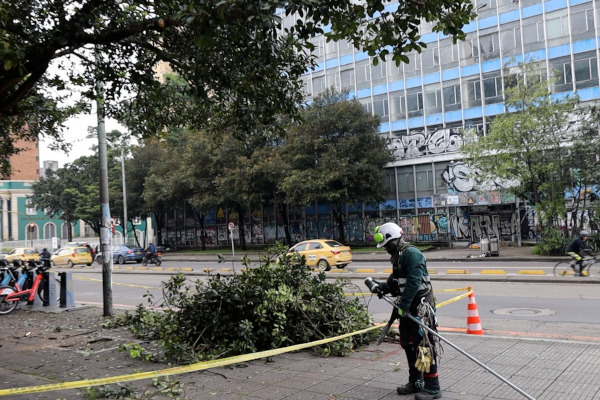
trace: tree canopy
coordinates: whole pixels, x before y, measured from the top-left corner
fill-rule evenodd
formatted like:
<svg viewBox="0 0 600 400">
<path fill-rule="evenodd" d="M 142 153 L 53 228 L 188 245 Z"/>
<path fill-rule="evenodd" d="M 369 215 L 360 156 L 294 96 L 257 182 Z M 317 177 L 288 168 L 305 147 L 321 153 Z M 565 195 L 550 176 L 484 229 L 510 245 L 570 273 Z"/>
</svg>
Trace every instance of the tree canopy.
<svg viewBox="0 0 600 400">
<path fill-rule="evenodd" d="M 417 0 L 390 4 L 383 0 L 325 0 L 321 1 L 247 0 L 215 1 L 184 0 L 176 2 L 168 0 L 23 0 L 0 3 L 0 172 L 6 174 L 10 168 L 7 158 L 20 150 L 14 146 L 14 138 L 37 140 L 40 135 L 55 139 L 53 147 L 68 148 L 62 137 L 64 121 L 77 113 L 89 110 L 90 100 L 97 99 L 96 83 L 103 83 L 103 99 L 107 115 L 123 121 L 138 134 L 154 134 L 167 126 L 188 126 L 196 129 L 234 127 L 242 134 L 252 134 L 258 126 L 272 124 L 278 114 L 294 115 L 302 97 L 298 77 L 313 65 L 311 36 L 323 34 L 330 40 L 348 39 L 356 48 L 382 60 L 390 58 L 398 63 L 407 61 L 406 53 L 426 46 L 420 41 L 419 24 L 423 21 L 433 22 L 433 29 L 458 39 L 466 37 L 461 27 L 475 17 L 473 6 L 469 0 Z M 185 96 L 156 80 L 156 70 L 165 64 L 187 82 Z"/>
<path fill-rule="evenodd" d="M 572 190 L 577 181 L 573 179 L 573 168 L 581 166 L 583 160 L 595 160 L 597 155 L 585 148 L 592 145 L 597 149 L 597 140 L 590 137 L 597 137 L 597 124 L 590 124 L 590 118 L 595 118 L 588 108 L 580 104 L 577 98 L 564 97 L 554 98 L 550 90 L 553 79 L 545 79 L 546 73 L 536 62 L 532 61 L 508 68 L 505 95 L 505 106 L 509 112 L 499 115 L 493 120 L 489 131 L 484 137 L 472 136 L 463 149 L 464 153 L 487 180 L 504 179 L 518 183 L 511 189 L 515 194 L 529 203 L 535 205 L 542 232 L 566 219 L 565 192 Z M 591 183 L 592 174 L 586 173 L 587 183 Z M 588 122 L 582 124 L 582 117 Z"/>
<path fill-rule="evenodd" d="M 348 94 L 327 90 L 301 112 L 304 123 L 294 126 L 284 142 L 283 148 L 284 158 L 288 160 L 290 173 L 283 180 L 281 185 L 291 204 L 304 205 L 319 201 L 332 205 L 332 210 L 338 227 L 340 241 L 346 241 L 343 226 L 344 206 L 356 203 L 376 203 L 385 200 L 383 182 L 385 164 L 394 160 L 386 141 L 379 133 L 379 118 L 371 115 L 356 99 L 348 100 Z"/>
</svg>

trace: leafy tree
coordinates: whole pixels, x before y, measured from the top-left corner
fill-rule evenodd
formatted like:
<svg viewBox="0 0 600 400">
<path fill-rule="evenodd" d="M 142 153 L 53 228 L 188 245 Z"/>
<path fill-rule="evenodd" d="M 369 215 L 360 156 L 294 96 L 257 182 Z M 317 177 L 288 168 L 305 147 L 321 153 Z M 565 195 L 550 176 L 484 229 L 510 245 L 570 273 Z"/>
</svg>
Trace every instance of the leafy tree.
<svg viewBox="0 0 600 400">
<path fill-rule="evenodd" d="M 40 134 L 56 139 L 55 146 L 68 147 L 62 140 L 62 124 L 69 116 L 89 108 L 89 100 L 96 100 L 95 85 L 102 81 L 107 116 L 138 118 L 127 123 L 137 127 L 140 134 L 153 134 L 167 126 L 188 126 L 199 129 L 209 126 L 237 126 L 244 135 L 256 131 L 257 126 L 273 124 L 278 114 L 293 114 L 302 99 L 298 79 L 314 61 L 309 51 L 314 45 L 307 39 L 324 32 L 319 26 L 331 27 L 325 34 L 329 40 L 348 39 L 355 47 L 383 60 L 389 56 L 397 63 L 408 62 L 406 53 L 426 47 L 420 40 L 419 25 L 422 20 L 434 22 L 433 30 L 464 40 L 463 25 L 476 17 L 472 3 L 466 0 L 405 1 L 395 8 L 384 0 L 369 0 L 358 3 L 352 0 L 299 1 L 265 0 L 250 2 L 243 0 L 212 2 L 193 0 L 172 1 L 168 0 L 25 0 L 0 3 L 0 158 L 3 172 L 10 170 L 6 157 L 19 152 L 13 141 L 16 136 L 36 141 Z M 187 94 L 196 100 L 192 102 L 176 97 L 168 85 L 161 85 L 155 79 L 155 69 L 163 61 L 188 83 Z M 62 107 L 63 100 L 79 90 L 84 101 Z M 300 18 L 291 18 L 284 26 L 282 17 L 297 13 Z M 124 97 L 135 98 L 134 102 L 122 101 Z"/>
<path fill-rule="evenodd" d="M 69 222 L 69 227 L 72 222 L 80 219 L 84 221 L 98 234 L 100 233 L 102 215 L 99 205 L 100 194 L 99 183 L 99 162 L 97 153 L 91 156 L 83 156 L 55 172 L 49 170 L 47 178 L 42 178 L 32 186 L 33 192 L 32 199 L 38 209 L 45 210 L 52 216 L 59 216 Z M 114 215 L 118 215 L 122 207 L 122 182 L 120 161 L 117 157 L 120 153 L 120 148 L 114 148 L 114 144 L 121 133 L 117 131 L 113 131 L 107 134 L 109 146 L 108 168 L 111 192 L 110 198 L 111 200 L 110 207 Z M 69 229 L 69 240 L 72 240 L 72 233 Z M 91 128 L 89 133 L 93 134 L 95 128 Z M 92 150 L 97 150 L 97 146 L 93 146 Z"/>
<path fill-rule="evenodd" d="M 178 177 L 177 184 L 188 189 L 188 194 L 185 199 L 193 208 L 198 217 L 201 235 L 201 244 L 202 250 L 206 250 L 204 220 L 209 211 L 217 204 L 215 189 L 215 184 L 213 170 L 211 148 L 212 145 L 209 136 L 202 132 L 186 132 L 184 138 L 186 139 L 181 143 L 177 166 L 174 172 Z"/>
<path fill-rule="evenodd" d="M 340 241 L 345 242 L 344 221 L 344 207 L 350 204 L 384 201 L 383 178 L 385 165 L 394 160 L 386 141 L 378 132 L 380 118 L 371 116 L 356 99 L 347 101 L 347 93 L 339 93 L 328 89 L 323 95 L 315 99 L 301 114 L 304 122 L 291 129 L 284 143 L 283 150 L 286 158 L 291 166 L 289 175 L 283 181 L 283 188 L 293 204 L 309 204 L 315 201 L 321 201 L 331 204 L 334 217 L 337 223 Z"/>
<path fill-rule="evenodd" d="M 67 230 L 68 240 L 72 241 L 73 236 L 72 231 L 72 223 L 78 219 L 76 210 L 79 198 L 79 184 L 77 176 L 69 166 L 59 169 L 55 172 L 51 170 L 48 173 L 47 177 L 43 177 L 32 185 L 32 194 L 30 197 L 38 210 L 43 210 L 49 217 L 58 217 L 64 220 L 67 225 Z"/>
<path fill-rule="evenodd" d="M 490 180 L 503 179 L 518 182 L 511 190 L 518 196 L 527 200 L 536 206 L 540 220 L 542 233 L 555 224 L 558 218 L 565 215 L 564 193 L 570 184 L 570 159 L 567 155 L 568 149 L 564 144 L 564 139 L 571 136 L 571 128 L 569 123 L 578 104 L 578 98 L 563 98 L 559 100 L 553 100 L 549 87 L 550 82 L 541 78 L 545 74 L 534 61 L 518 65 L 508 70 L 505 94 L 505 106 L 509 112 L 500 115 L 493 120 L 489 131 L 485 137 L 472 136 L 462 150 L 484 177 Z"/>
<path fill-rule="evenodd" d="M 600 196 L 600 171 L 596 167 L 600 159 L 600 137 L 598 130 L 600 115 L 598 107 L 594 105 L 593 106 L 580 109 L 577 115 L 579 128 L 570 139 L 572 143 L 570 150 L 571 180 L 569 191 L 573 200 L 572 213 L 571 235 L 576 235 L 584 226 L 584 221 L 578 217 L 583 211 L 587 211 L 591 229 L 598 229 L 600 223 L 598 219 L 600 215 L 600 209 L 597 201 Z"/>
<path fill-rule="evenodd" d="M 140 177 L 145 169 L 144 189 L 142 197 L 144 201 L 146 214 L 150 215 L 154 214 L 157 231 L 157 243 L 162 244 L 167 239 L 162 237 L 164 227 L 166 211 L 176 209 L 178 204 L 185 204 L 185 197 L 189 194 L 187 188 L 182 185 L 181 178 L 177 172 L 180 168 L 180 155 L 177 145 L 177 141 L 167 142 L 160 142 L 155 139 L 150 139 L 143 142 L 142 146 L 133 149 L 133 158 Z"/>
<path fill-rule="evenodd" d="M 265 184 L 274 182 L 266 177 L 260 167 L 256 168 L 264 149 L 268 144 L 268 134 L 257 136 L 237 137 L 233 132 L 226 132 L 214 139 L 212 151 L 212 164 L 214 176 L 214 188 L 216 196 L 217 204 L 222 204 L 238 212 L 240 245 L 243 250 L 247 249 L 245 241 L 245 227 L 243 222 L 247 211 L 261 205 L 264 199 L 272 192 Z"/>
</svg>

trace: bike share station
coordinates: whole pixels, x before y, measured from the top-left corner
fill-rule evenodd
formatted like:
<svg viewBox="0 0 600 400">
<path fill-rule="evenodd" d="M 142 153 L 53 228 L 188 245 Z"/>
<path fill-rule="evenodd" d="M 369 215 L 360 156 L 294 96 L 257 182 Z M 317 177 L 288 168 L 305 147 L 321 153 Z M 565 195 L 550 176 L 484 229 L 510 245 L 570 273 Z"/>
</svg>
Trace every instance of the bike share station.
<svg viewBox="0 0 600 400">
<path fill-rule="evenodd" d="M 42 280 L 41 285 L 47 285 L 48 287 L 44 288 L 48 294 L 46 303 L 44 302 L 36 295 L 33 302 L 28 302 L 32 307 L 33 310 L 49 311 L 62 311 L 75 307 L 74 298 L 72 273 L 68 272 L 58 272 L 59 280 L 56 279 L 56 273 L 51 271 L 45 271 L 46 279 Z"/>
</svg>

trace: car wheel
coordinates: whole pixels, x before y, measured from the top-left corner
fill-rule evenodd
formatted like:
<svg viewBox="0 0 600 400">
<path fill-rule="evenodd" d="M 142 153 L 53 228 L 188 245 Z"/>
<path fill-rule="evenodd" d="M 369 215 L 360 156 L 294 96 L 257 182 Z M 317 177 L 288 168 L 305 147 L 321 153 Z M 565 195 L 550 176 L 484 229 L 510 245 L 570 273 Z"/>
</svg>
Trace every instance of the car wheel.
<svg viewBox="0 0 600 400">
<path fill-rule="evenodd" d="M 103 264 L 103 257 L 101 256 L 97 256 L 96 258 L 96 262 L 99 264 Z"/>
<path fill-rule="evenodd" d="M 87 263 L 89 264 L 85 264 L 88 266 L 92 266 L 92 263 Z"/>
<path fill-rule="evenodd" d="M 347 265 L 348 264 L 343 264 L 336 266 L 341 269 L 345 268 Z"/>
<path fill-rule="evenodd" d="M 124 264 L 125 262 L 123 256 L 119 256 L 117 260 L 117 263 L 120 264 Z"/>
<path fill-rule="evenodd" d="M 74 266 L 74 264 L 70 259 L 67 264 L 69 268 L 73 268 Z"/>
<path fill-rule="evenodd" d="M 329 271 L 330 269 L 330 267 L 327 261 L 323 259 L 317 263 L 317 268 L 322 271 Z"/>
</svg>

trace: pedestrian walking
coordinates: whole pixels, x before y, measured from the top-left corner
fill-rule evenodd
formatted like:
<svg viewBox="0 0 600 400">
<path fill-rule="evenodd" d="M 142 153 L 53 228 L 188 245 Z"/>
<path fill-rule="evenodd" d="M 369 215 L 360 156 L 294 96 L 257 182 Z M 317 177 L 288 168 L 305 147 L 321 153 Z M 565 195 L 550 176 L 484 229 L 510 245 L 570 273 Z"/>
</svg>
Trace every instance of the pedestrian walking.
<svg viewBox="0 0 600 400">
<path fill-rule="evenodd" d="M 437 324 L 435 316 L 435 302 L 432 286 L 426 265 L 426 260 L 423 254 L 415 247 L 403 241 L 403 230 L 396 223 L 386 223 L 375 228 L 374 237 L 378 248 L 384 247 L 390 256 L 393 268 L 391 273 L 385 282 L 374 281 L 371 291 L 381 297 L 388 293 L 396 297 L 396 310 L 399 320 L 400 344 L 405 351 L 409 372 L 409 382 L 397 388 L 397 394 L 402 395 L 415 394 L 415 400 L 424 400 L 437 399 L 442 397 L 438 376 L 437 360 L 439 343 L 439 339 L 429 332 L 424 332 L 420 325 L 405 316 L 409 313 L 437 333 Z"/>
</svg>

